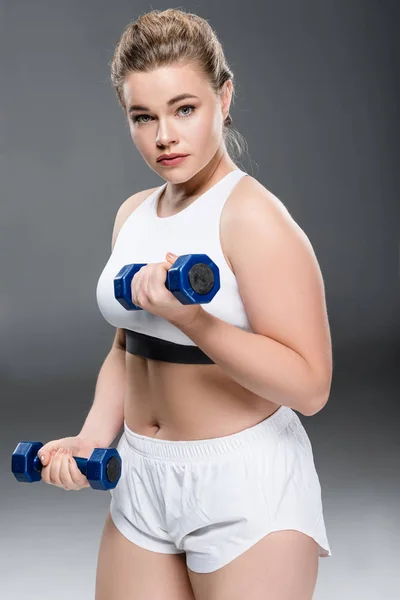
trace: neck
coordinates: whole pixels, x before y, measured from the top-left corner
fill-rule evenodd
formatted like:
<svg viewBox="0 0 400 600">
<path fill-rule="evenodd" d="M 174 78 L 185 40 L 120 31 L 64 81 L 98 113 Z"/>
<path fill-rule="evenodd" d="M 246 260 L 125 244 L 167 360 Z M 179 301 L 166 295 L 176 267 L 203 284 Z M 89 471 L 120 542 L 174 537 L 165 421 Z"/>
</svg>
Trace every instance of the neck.
<svg viewBox="0 0 400 600">
<path fill-rule="evenodd" d="M 188 201 L 193 200 L 204 193 L 228 173 L 237 168 L 226 152 L 222 153 L 216 153 L 209 163 L 191 178 L 185 182 L 179 183 L 168 182 L 159 200 L 166 208 L 171 209 L 179 207 Z"/>
</svg>

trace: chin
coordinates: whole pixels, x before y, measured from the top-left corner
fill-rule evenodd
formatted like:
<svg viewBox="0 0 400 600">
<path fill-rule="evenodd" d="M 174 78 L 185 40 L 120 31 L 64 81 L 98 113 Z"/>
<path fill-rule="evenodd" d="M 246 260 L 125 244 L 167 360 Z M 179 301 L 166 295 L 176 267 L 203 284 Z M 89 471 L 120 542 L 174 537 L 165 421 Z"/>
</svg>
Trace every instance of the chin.
<svg viewBox="0 0 400 600">
<path fill-rule="evenodd" d="M 169 169 L 165 169 L 161 168 L 160 170 L 155 170 L 160 177 L 169 182 L 178 184 L 179 183 L 183 183 L 189 180 L 196 175 L 197 171 L 193 171 L 192 169 L 185 169 L 183 165 L 181 167 L 179 166 Z"/>
</svg>

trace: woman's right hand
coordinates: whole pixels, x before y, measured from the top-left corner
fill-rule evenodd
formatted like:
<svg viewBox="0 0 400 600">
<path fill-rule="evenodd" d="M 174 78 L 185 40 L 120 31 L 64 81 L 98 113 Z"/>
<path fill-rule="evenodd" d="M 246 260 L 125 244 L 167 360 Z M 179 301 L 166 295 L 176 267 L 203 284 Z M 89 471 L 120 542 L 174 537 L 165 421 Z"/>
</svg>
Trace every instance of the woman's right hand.
<svg viewBox="0 0 400 600">
<path fill-rule="evenodd" d="M 75 457 L 89 458 L 95 447 L 77 436 L 60 439 L 48 442 L 39 450 L 38 455 L 42 465 L 41 476 L 43 481 L 48 484 L 57 486 L 67 490 L 79 490 L 86 487 L 90 487 L 87 477 L 81 473 L 74 458 Z"/>
</svg>

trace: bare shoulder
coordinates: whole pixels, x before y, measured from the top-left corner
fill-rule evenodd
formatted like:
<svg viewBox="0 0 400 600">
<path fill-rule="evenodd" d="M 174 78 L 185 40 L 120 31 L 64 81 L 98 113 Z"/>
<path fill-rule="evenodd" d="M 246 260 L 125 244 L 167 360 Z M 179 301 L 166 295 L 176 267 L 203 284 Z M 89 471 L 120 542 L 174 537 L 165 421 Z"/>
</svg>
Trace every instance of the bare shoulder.
<svg viewBox="0 0 400 600">
<path fill-rule="evenodd" d="M 234 250 L 239 251 L 238 244 L 238 239 L 242 239 L 243 244 L 247 241 L 239 236 L 238 233 L 246 229 L 247 222 L 247 233 L 253 222 L 263 223 L 267 235 L 271 234 L 274 227 L 285 225 L 295 229 L 300 229 L 281 200 L 257 180 L 248 174 L 247 176 L 241 178 L 234 188 L 226 202 L 221 217 L 220 231 L 221 245 L 227 262 L 233 273 L 232 260 Z"/>
<path fill-rule="evenodd" d="M 123 224 L 126 220 L 140 205 L 146 198 L 158 189 L 158 186 L 153 188 L 140 191 L 134 194 L 128 198 L 122 203 L 117 212 L 115 219 L 112 236 L 112 248 L 114 248 L 115 243 L 121 228 Z"/>
<path fill-rule="evenodd" d="M 270 213 L 281 214 L 287 218 L 291 218 L 289 212 L 281 200 L 256 179 L 249 175 L 241 178 L 234 188 L 227 202 L 227 216 L 234 218 L 242 218 L 245 213 L 248 214 L 261 209 L 269 211 Z"/>
</svg>

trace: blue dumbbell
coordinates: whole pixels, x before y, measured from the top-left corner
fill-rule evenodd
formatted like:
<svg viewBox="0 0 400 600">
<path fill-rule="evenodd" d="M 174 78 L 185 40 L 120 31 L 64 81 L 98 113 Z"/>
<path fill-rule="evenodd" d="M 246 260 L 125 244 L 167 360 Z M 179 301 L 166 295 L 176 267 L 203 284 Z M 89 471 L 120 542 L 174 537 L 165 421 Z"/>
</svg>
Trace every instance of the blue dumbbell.
<svg viewBox="0 0 400 600">
<path fill-rule="evenodd" d="M 165 284 L 168 290 L 183 304 L 205 304 L 211 301 L 220 288 L 219 268 L 206 254 L 188 254 L 179 256 L 175 262 L 168 271 Z M 114 296 L 126 310 L 143 310 L 132 303 L 131 283 L 134 276 L 146 263 L 124 265 L 114 279 Z"/>
<path fill-rule="evenodd" d="M 81 473 L 85 475 L 92 488 L 98 490 L 106 490 L 115 488 L 121 476 L 121 458 L 117 450 L 113 448 L 95 448 L 89 458 L 73 457 L 74 458 Z M 12 462 L 11 469 L 17 481 L 31 483 L 41 480 L 41 471 L 43 466 L 39 458 L 38 453 L 43 444 L 40 442 L 19 442 L 12 455 Z"/>
</svg>

